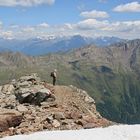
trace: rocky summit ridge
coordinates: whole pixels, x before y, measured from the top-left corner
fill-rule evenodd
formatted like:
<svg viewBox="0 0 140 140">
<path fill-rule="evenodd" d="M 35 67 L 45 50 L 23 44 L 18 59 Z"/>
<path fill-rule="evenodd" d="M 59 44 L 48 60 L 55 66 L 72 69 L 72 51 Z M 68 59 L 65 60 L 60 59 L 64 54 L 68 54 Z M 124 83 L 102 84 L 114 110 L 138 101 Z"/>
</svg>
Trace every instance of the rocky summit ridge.
<svg viewBox="0 0 140 140">
<path fill-rule="evenodd" d="M 95 101 L 87 93 L 87 92 L 77 88 L 71 85 L 69 86 L 54 86 L 44 81 L 41 81 L 40 77 L 36 74 L 30 74 L 32 75 L 22 76 L 17 80 L 13 79 L 10 83 L 0 86 L 0 137 L 22 134 L 28 134 L 32 132 L 47 130 L 66 130 L 81 129 L 85 129 L 97 127 L 103 127 L 113 124 L 101 116 L 96 110 Z"/>
</svg>

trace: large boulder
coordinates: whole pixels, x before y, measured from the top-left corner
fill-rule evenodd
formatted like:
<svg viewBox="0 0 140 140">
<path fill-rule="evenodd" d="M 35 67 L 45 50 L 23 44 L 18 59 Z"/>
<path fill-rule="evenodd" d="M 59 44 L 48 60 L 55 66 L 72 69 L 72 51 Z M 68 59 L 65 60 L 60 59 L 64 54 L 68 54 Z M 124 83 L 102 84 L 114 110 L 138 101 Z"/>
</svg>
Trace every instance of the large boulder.
<svg viewBox="0 0 140 140">
<path fill-rule="evenodd" d="M 46 88 L 42 85 L 33 85 L 35 86 L 31 86 L 30 88 L 20 88 L 15 91 L 15 94 L 20 103 L 28 103 L 38 105 L 42 104 L 40 103 L 48 100 L 48 98 L 52 98 L 53 102 L 55 99 L 56 98 L 52 95 L 50 90 Z"/>
<path fill-rule="evenodd" d="M 55 100 L 55 96 L 51 94 L 53 93 L 47 88 L 46 87 L 41 81 L 37 74 L 32 74 L 30 75 L 20 77 L 20 79 L 16 81 L 17 80 L 14 80 L 11 82 L 13 85 L 15 89 L 14 91 L 16 98 L 19 102 L 20 103 L 28 103 L 37 105 L 41 105 L 41 102 L 48 101 L 53 101 Z"/>
<path fill-rule="evenodd" d="M 21 122 L 23 117 L 22 114 L 15 110 L 10 110 L 12 109 L 8 110 L 10 109 L 0 109 L 0 132 L 2 132 L 8 130 L 8 128 L 13 127 L 14 127 L 18 126 Z"/>
</svg>

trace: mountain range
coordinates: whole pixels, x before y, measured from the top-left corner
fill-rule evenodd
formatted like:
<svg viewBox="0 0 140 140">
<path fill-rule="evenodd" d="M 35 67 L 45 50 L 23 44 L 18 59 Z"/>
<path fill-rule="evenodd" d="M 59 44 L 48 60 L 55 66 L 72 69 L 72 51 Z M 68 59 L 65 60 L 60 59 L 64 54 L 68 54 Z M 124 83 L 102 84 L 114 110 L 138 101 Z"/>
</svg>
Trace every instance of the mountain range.
<svg viewBox="0 0 140 140">
<path fill-rule="evenodd" d="M 94 44 L 100 47 L 102 47 L 115 43 L 120 42 L 125 40 L 119 38 L 113 37 L 100 37 L 96 38 L 80 36 L 81 35 L 74 35 L 76 36 L 60 37 L 52 37 L 50 36 L 46 38 L 33 38 L 24 40 L 10 39 L 11 40 L 7 39 L 0 38 L 0 50 L 1 52 L 6 51 L 21 52 L 27 55 L 35 56 L 47 54 L 49 53 L 64 52 L 68 51 L 72 49 L 78 48 L 92 44 Z"/>
<path fill-rule="evenodd" d="M 140 123 L 140 85 L 139 87 L 140 79 L 140 39 L 139 39 L 116 43 L 107 47 L 98 47 L 94 45 L 89 45 L 85 47 L 79 48 L 65 52 L 58 53 L 39 56 L 27 56 L 21 53 L 10 52 L 0 53 L 0 75 L 1 83 L 5 83 L 9 81 L 9 79 L 17 78 L 24 74 L 35 72 L 39 74 L 44 80 L 51 82 L 50 73 L 54 68 L 58 70 L 58 75 L 57 84 L 70 85 L 78 86 L 77 87 L 87 91 L 96 101 L 97 109 L 103 116 L 113 121 L 132 124 Z"/>
</svg>

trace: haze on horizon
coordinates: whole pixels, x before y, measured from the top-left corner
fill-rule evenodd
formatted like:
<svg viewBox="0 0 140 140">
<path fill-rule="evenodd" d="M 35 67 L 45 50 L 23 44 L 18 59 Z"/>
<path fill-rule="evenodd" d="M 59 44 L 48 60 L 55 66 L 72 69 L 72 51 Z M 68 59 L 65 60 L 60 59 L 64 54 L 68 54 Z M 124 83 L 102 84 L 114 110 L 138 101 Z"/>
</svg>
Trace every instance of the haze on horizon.
<svg viewBox="0 0 140 140">
<path fill-rule="evenodd" d="M 25 39 L 38 37 L 57 36 L 64 36 L 80 34 L 80 35 L 96 37 L 99 36 L 113 36 L 128 39 L 140 38 L 140 1 L 138 0 L 95 0 L 36 0 L 0 0 L 0 38 L 13 39 L 13 38 L 20 39 Z"/>
</svg>

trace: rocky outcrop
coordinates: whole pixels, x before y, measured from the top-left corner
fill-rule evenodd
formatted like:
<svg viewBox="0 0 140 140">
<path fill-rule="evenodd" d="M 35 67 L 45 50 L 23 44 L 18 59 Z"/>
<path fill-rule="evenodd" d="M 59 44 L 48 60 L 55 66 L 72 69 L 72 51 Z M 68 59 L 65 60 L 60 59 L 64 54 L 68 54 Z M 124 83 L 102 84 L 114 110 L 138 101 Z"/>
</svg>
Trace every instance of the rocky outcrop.
<svg viewBox="0 0 140 140">
<path fill-rule="evenodd" d="M 0 102 L 0 108 L 2 111 L 7 110 L 7 113 L 0 113 L 0 132 L 1 130 L 0 136 L 12 135 L 19 134 L 27 134 L 33 132 L 45 130 L 60 130 L 81 129 L 85 129 L 97 127 L 107 126 L 113 123 L 103 118 L 96 110 L 95 101 L 84 91 L 73 86 L 53 86 L 45 82 L 42 82 L 38 76 L 29 75 L 31 76 L 27 76 L 23 77 L 18 80 L 13 80 L 9 86 L 5 86 L 5 85 L 1 87 Z M 11 112 L 16 111 L 16 113 L 9 113 L 9 109 Z"/>
<path fill-rule="evenodd" d="M 37 74 L 33 74 L 33 75 L 26 76 L 22 76 L 18 81 L 19 82 L 15 82 L 15 89 L 16 87 L 15 93 L 17 100 L 21 103 L 28 103 L 32 104 L 39 105 L 42 103 L 40 102 L 47 101 L 49 97 L 50 98 L 53 100 L 55 100 L 55 96 L 52 95 L 50 90 L 46 88 L 43 84 L 44 83 L 41 83 L 40 79 Z"/>
</svg>

